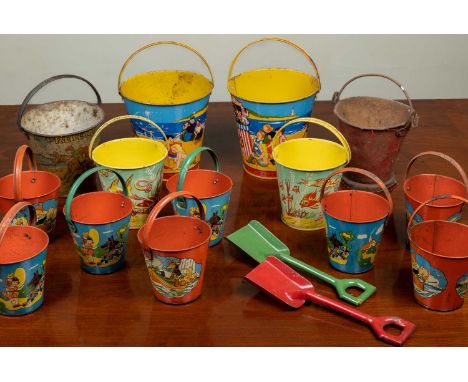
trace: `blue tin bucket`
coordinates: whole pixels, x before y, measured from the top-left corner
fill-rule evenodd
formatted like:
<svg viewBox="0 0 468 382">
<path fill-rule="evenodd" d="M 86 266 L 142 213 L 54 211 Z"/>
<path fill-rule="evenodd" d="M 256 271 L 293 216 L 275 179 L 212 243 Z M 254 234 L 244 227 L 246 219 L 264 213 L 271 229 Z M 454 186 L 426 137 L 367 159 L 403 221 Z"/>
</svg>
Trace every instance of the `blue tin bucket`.
<svg viewBox="0 0 468 382">
<path fill-rule="evenodd" d="M 106 274 L 111 273 L 121 268 L 125 262 L 130 219 L 132 212 L 132 201 L 127 197 L 128 193 L 125 182 L 120 174 L 116 171 L 105 167 L 101 166 L 88 170 L 79 177 L 72 186 L 64 207 L 64 214 L 67 222 L 79 256 L 82 269 L 93 274 Z M 74 197 L 78 188 L 87 177 L 101 170 L 111 171 L 115 173 L 123 188 L 123 193 L 107 192 L 103 191 L 91 192 Z"/>
<path fill-rule="evenodd" d="M 45 271 L 47 247 L 49 242 L 48 235 L 42 230 L 34 226 L 36 222 L 36 214 L 33 205 L 27 202 L 19 202 L 14 205 L 5 215 L 0 224 L 0 314 L 11 316 L 25 315 L 36 310 L 42 305 L 44 296 Z M 24 208 L 28 208 L 29 225 L 17 226 L 11 226 L 13 218 Z"/>
<path fill-rule="evenodd" d="M 180 173 L 172 176 L 166 183 L 167 188 L 170 193 L 178 191 L 186 191 L 194 195 L 201 201 L 204 211 L 206 222 L 210 225 L 212 232 L 209 245 L 213 246 L 220 242 L 222 239 L 233 182 L 231 178 L 221 172 L 219 160 L 215 152 L 211 149 L 207 147 L 200 147 L 192 152 L 186 159 L 182 165 Z M 200 212 L 196 201 L 192 198 L 178 198 L 171 201 L 176 213 L 183 216 L 200 216 Z M 215 171 L 202 169 L 188 170 L 190 166 L 197 156 L 203 151 L 207 151 L 211 156 L 215 165 Z"/>
<path fill-rule="evenodd" d="M 190 152 L 202 145 L 209 99 L 214 85 L 213 77 L 210 66 L 203 56 L 193 48 L 183 43 L 172 41 L 162 41 L 149 44 L 139 49 L 130 55 L 122 66 L 118 80 L 119 93 L 124 101 L 128 114 L 141 116 L 148 118 L 160 126 L 168 138 L 169 146 L 169 154 L 164 167 L 164 180 L 168 179 L 173 174 L 179 172 L 181 164 Z M 136 55 L 149 48 L 161 45 L 173 45 L 182 47 L 196 54 L 202 61 L 208 70 L 210 79 L 198 73 L 182 70 L 163 70 L 140 73 L 127 79 L 122 82 L 123 73 L 129 63 Z M 161 133 L 152 126 L 142 120 L 132 120 L 135 133 L 139 136 L 155 139 L 163 139 Z M 191 166 L 195 167 L 198 163 L 198 159 Z"/>
<path fill-rule="evenodd" d="M 293 119 L 311 116 L 316 96 L 321 86 L 318 70 L 313 60 L 305 50 L 293 42 L 280 38 L 271 37 L 253 41 L 240 50 L 233 59 L 228 73 L 228 90 L 231 95 L 238 132 L 245 172 L 260 178 L 276 179 L 276 168 L 272 153 L 273 148 L 272 142 L 278 129 L 282 127 L 286 122 Z M 315 76 L 298 70 L 282 68 L 264 68 L 249 70 L 233 76 L 234 67 L 240 55 L 247 49 L 254 45 L 272 41 L 289 45 L 304 55 L 313 68 Z M 291 139 L 304 137 L 306 133 L 306 127 L 304 123 L 290 125 L 281 133 L 280 142 Z"/>
<path fill-rule="evenodd" d="M 322 209 L 326 222 L 326 233 L 330 264 L 335 268 L 345 273 L 363 273 L 374 267 L 374 261 L 386 223 L 393 210 L 393 203 L 390 193 L 384 184 L 377 176 L 366 170 L 350 167 L 340 169 L 332 173 L 325 179 L 320 192 L 320 200 Z M 386 198 L 370 192 L 357 190 L 342 190 L 324 195 L 328 182 L 332 177 L 345 172 L 357 173 L 368 177 L 378 184 L 384 193 Z"/>
</svg>

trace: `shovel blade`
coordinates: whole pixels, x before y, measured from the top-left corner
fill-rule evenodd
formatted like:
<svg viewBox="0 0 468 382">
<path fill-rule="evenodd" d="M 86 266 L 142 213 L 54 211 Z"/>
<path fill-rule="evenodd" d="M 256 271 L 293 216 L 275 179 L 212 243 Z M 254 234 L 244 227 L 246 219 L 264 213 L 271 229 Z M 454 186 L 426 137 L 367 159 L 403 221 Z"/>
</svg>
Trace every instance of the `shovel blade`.
<svg viewBox="0 0 468 382">
<path fill-rule="evenodd" d="M 260 264 L 245 276 L 248 281 L 260 288 L 282 302 L 292 307 L 297 308 L 301 307 L 307 299 L 307 292 L 315 290 L 313 286 L 310 282 L 280 260 L 270 255 Z"/>
</svg>

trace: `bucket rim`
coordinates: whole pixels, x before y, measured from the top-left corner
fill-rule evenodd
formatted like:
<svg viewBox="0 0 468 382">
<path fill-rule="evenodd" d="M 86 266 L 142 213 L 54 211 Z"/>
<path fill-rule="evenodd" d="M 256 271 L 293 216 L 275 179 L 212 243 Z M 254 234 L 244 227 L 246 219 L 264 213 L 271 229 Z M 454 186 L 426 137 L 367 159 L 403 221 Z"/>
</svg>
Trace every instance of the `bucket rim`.
<svg viewBox="0 0 468 382">
<path fill-rule="evenodd" d="M 20 121 L 26 116 L 29 111 L 39 106 L 52 104 L 66 102 L 81 102 L 85 103 L 89 105 L 98 107 L 102 112 L 102 118 L 94 125 L 83 130 L 77 132 L 69 133 L 65 134 L 55 135 L 42 134 L 34 132 L 26 128 L 22 124 L 21 129 L 27 133 L 32 135 L 37 136 L 48 138 L 57 138 L 66 137 L 83 134 L 89 131 L 98 127 L 104 121 L 106 117 L 104 109 L 102 108 L 100 104 L 96 104 L 81 100 L 57 100 L 59 101 L 54 101 L 33 105 L 29 109 L 25 111 L 23 116 Z"/>
<path fill-rule="evenodd" d="M 23 173 L 45 173 L 48 175 L 50 175 L 58 181 L 58 186 L 57 186 L 49 192 L 37 195 L 37 196 L 25 198 L 24 196 L 22 199 L 24 201 L 28 201 L 40 198 L 47 196 L 56 192 L 60 189 L 61 185 L 61 180 L 59 176 L 54 173 L 48 171 L 38 170 L 37 171 L 33 170 L 24 170 Z M 15 200 L 14 196 L 13 198 L 9 198 L 5 196 L 0 192 L 0 199 L 10 200 L 14 201 Z M 0 178 L 0 182 L 10 177 L 14 177 L 14 174 L 8 174 Z M 56 199 L 59 197 L 57 196 L 54 198 L 49 198 L 52 199 Z"/>
<path fill-rule="evenodd" d="M 338 168 L 349 163 L 349 159 L 345 158 L 343 162 L 338 164 L 334 166 L 321 169 L 313 169 L 309 170 L 297 169 L 290 166 L 287 166 L 277 160 L 277 152 L 281 146 L 289 143 L 290 142 L 296 142 L 300 141 L 313 140 L 325 142 L 329 144 L 335 145 L 341 149 L 346 153 L 346 148 L 340 144 L 336 142 L 326 139 L 318 138 L 307 137 L 303 138 L 300 138 L 289 140 L 278 145 L 273 149 L 273 154 L 272 156 L 275 161 L 275 163 L 279 164 L 284 167 L 291 170 L 303 172 L 317 172 L 333 170 Z"/>
<path fill-rule="evenodd" d="M 141 169 L 156 165 L 163 161 L 167 158 L 168 152 L 167 147 L 159 140 L 140 137 L 126 137 L 124 138 L 112 139 L 112 140 L 104 142 L 100 144 L 93 148 L 92 155 L 92 159 L 97 165 L 107 167 L 111 169 L 122 170 L 134 170 Z M 165 155 L 163 155 L 161 159 L 150 163 L 144 166 L 137 167 L 133 166 L 117 167 L 110 166 L 106 164 L 101 163 L 95 160 L 94 155 L 95 150 L 104 145 L 109 145 L 115 142 L 120 142 L 122 141 L 146 141 L 151 142 L 157 145 L 161 145 L 164 149 Z"/>
<path fill-rule="evenodd" d="M 46 232 L 36 226 L 26 225 L 28 226 L 17 226 L 11 225 L 10 227 L 9 225 L 7 232 L 12 229 L 13 230 L 17 230 L 18 228 L 22 230 L 27 227 L 27 229 L 32 229 L 38 231 L 36 232 L 41 232 L 41 234 L 45 235 L 46 240 L 44 248 L 43 248 L 35 254 L 25 258 L 19 261 L 1 262 L 0 261 L 0 266 L 3 265 L 7 265 L 18 264 L 32 259 L 35 257 L 40 255 L 45 251 L 47 252 L 48 247 L 50 239 Z"/>
<path fill-rule="evenodd" d="M 166 107 L 174 107 L 179 106 L 186 105 L 197 102 L 210 97 L 212 93 L 214 88 L 214 84 L 212 81 L 202 74 L 194 71 L 184 70 L 165 69 L 163 70 L 159 70 L 143 72 L 138 73 L 126 79 L 119 85 L 118 92 L 122 99 L 125 99 L 141 105 L 149 106 Z M 173 72 L 175 71 L 196 74 L 201 76 L 208 80 L 211 86 L 209 92 L 203 96 L 190 101 L 174 104 L 165 104 L 149 103 L 141 102 L 126 96 L 123 94 L 122 87 L 129 79 L 139 74 L 145 73 L 158 72 Z"/>
<path fill-rule="evenodd" d="M 390 211 L 388 200 L 380 195 L 372 192 L 361 190 L 339 190 L 332 193 L 325 194 L 320 203 L 323 213 L 328 215 L 337 220 L 349 223 L 356 224 L 363 224 L 374 223 L 379 221 L 383 219 L 387 219 L 389 217 Z M 380 199 L 384 200 L 388 207 L 387 213 L 383 216 L 379 218 L 373 220 L 369 220 L 356 222 L 349 219 L 342 219 L 334 216 L 324 209 L 324 204 L 327 198 L 328 197 L 332 197 L 332 195 L 342 194 L 344 193 L 361 193 L 369 195 L 372 197 L 376 197 Z"/>
<path fill-rule="evenodd" d="M 170 250 L 163 249 L 159 249 L 150 247 L 144 248 L 143 243 L 141 237 L 143 230 L 144 226 L 140 227 L 137 233 L 137 238 L 140 245 L 143 250 L 148 250 L 161 252 L 168 253 L 175 253 L 184 252 L 198 248 L 204 245 L 209 243 L 211 238 L 211 226 L 205 221 L 198 218 L 189 216 L 173 215 L 169 215 L 167 216 L 159 217 L 155 219 L 153 224 L 161 220 L 180 219 L 187 220 L 185 219 L 191 220 L 200 224 L 205 225 L 208 229 L 209 234 L 207 238 L 203 241 L 195 245 L 181 249 L 168 249 Z"/>
<path fill-rule="evenodd" d="M 413 229 L 418 226 L 421 225 L 437 223 L 452 225 L 458 225 L 463 227 L 468 230 L 468 226 L 459 222 L 450 221 L 442 220 L 426 220 L 415 224 L 409 228 L 408 233 L 408 237 L 411 247 L 415 247 L 418 249 L 435 257 L 447 259 L 452 260 L 468 260 L 468 255 L 461 257 L 452 257 L 439 254 L 432 251 L 426 250 L 420 246 L 413 240 L 412 233 Z"/>
</svg>

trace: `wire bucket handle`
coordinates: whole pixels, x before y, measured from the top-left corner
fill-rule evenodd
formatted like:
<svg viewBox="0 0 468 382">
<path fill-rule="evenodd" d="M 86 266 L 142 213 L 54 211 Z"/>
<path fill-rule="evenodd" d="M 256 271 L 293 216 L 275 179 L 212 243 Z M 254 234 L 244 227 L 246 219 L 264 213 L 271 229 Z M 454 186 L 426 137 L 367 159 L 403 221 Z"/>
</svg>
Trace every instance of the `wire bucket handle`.
<svg viewBox="0 0 468 382">
<path fill-rule="evenodd" d="M 22 210 L 27 207 L 29 211 L 29 218 L 28 225 L 32 226 L 36 226 L 36 212 L 34 207 L 31 203 L 22 201 L 23 202 L 19 202 L 12 206 L 4 216 L 0 223 L 0 243 L 2 242 L 7 230 L 15 216 Z"/>
</svg>

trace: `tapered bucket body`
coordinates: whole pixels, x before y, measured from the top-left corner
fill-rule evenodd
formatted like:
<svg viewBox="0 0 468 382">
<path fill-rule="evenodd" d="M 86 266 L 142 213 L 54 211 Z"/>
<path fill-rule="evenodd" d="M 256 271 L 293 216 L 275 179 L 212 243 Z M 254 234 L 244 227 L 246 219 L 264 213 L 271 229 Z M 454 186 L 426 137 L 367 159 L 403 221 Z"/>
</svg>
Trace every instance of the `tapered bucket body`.
<svg viewBox="0 0 468 382">
<path fill-rule="evenodd" d="M 26 202 L 19 202 L 9 210 L 0 223 L 0 314 L 11 316 L 25 315 L 36 310 L 42 305 L 44 297 L 45 273 L 47 246 L 49 242 L 47 234 L 42 230 L 34 226 L 35 218 L 35 211 L 31 204 Z M 29 209 L 27 216 L 31 218 L 22 226 L 10 226 L 12 220 L 24 207 Z"/>
<path fill-rule="evenodd" d="M 321 187 L 324 181 L 332 172 L 345 166 L 348 162 L 351 156 L 346 140 L 335 128 L 326 122 L 312 118 L 303 118 L 288 122 L 283 128 L 289 124 L 310 122 L 324 127 L 335 134 L 339 138 L 341 145 L 332 141 L 313 138 L 304 138 L 292 140 L 281 143 L 273 149 L 273 157 L 276 163 L 282 212 L 281 218 L 285 224 L 293 228 L 303 230 L 315 230 L 324 228 L 325 224 L 319 199 Z M 342 174 L 339 174 L 327 184 L 326 193 L 336 190 L 339 186 Z"/>
<path fill-rule="evenodd" d="M 201 201 L 205 213 L 206 221 L 211 226 L 212 234 L 210 240 L 210 247 L 220 242 L 223 236 L 225 221 L 226 221 L 229 201 L 233 184 L 231 178 L 221 172 L 220 164 L 217 156 L 214 151 L 206 147 L 202 147 L 195 150 L 187 157 L 182 166 L 180 173 L 172 176 L 166 183 L 167 188 L 170 193 L 177 191 L 185 191 L 194 195 Z M 199 217 L 200 215 L 196 201 L 189 198 L 180 198 L 172 201 L 173 208 L 177 214 L 185 216 L 194 216 Z M 203 151 L 208 151 L 211 155 L 215 163 L 215 171 L 211 170 L 199 169 L 188 170 L 193 160 Z"/>
<path fill-rule="evenodd" d="M 138 232 L 138 239 L 143 252 L 154 294 L 159 301 L 171 304 L 181 304 L 188 303 L 196 299 L 201 295 L 206 265 L 206 260 L 211 234 L 211 227 L 204 221 L 205 217 L 201 203 L 195 196 L 184 191 L 169 194 L 161 199 L 152 211 L 146 223 Z M 162 209 L 174 199 L 179 197 L 189 197 L 195 200 L 201 213 L 200 218 L 187 216 L 168 216 L 157 218 Z"/>
<path fill-rule="evenodd" d="M 64 214 L 70 230 L 80 260 L 81 268 L 86 271 L 93 274 L 106 274 L 111 273 L 121 268 L 125 262 L 132 205 L 131 201 L 127 196 L 127 190 L 123 178 L 116 174 L 117 179 L 123 184 L 123 194 L 99 191 L 83 194 L 74 198 L 75 193 L 82 182 L 88 177 L 96 172 L 103 170 L 103 167 L 95 167 L 82 174 L 72 186 L 64 208 Z"/>
<path fill-rule="evenodd" d="M 28 143 L 35 155 L 39 169 L 56 174 L 61 179 L 61 186 L 59 190 L 59 196 L 66 197 L 72 184 L 81 173 L 92 167 L 92 162 L 88 157 L 87 152 L 90 141 L 97 128 L 103 121 L 105 117 L 101 104 L 101 98 L 95 87 L 87 80 L 81 77 L 67 74 L 55 76 L 47 79 L 31 90 L 24 100 L 18 113 L 17 120 L 18 127 L 27 137 Z M 39 90 L 48 84 L 57 80 L 66 78 L 77 79 L 84 82 L 91 87 L 97 98 L 96 104 L 78 100 L 69 100 L 57 101 L 28 107 L 28 103 Z"/>
<path fill-rule="evenodd" d="M 133 210 L 130 222 L 130 229 L 138 229 L 144 224 L 151 209 L 159 198 L 159 192 L 162 184 L 164 160 L 167 156 L 167 149 L 163 142 L 138 137 L 117 139 L 106 142 L 94 147 L 94 142 L 103 130 L 116 121 L 128 119 L 138 119 L 153 125 L 156 129 L 160 128 L 147 118 L 127 115 L 114 118 L 108 121 L 97 130 L 91 142 L 89 149 L 89 155 L 96 164 L 108 168 L 99 171 L 99 180 L 104 191 L 121 193 L 123 189 L 116 174 L 117 173 L 124 179 L 128 193 L 128 197 L 132 200 Z"/>
<path fill-rule="evenodd" d="M 445 154 L 432 151 L 427 151 L 419 154 L 412 158 L 409 163 L 407 168 L 404 185 L 404 191 L 407 220 L 420 205 L 425 201 L 440 195 L 454 195 L 464 197 L 468 196 L 468 179 L 466 174 L 462 167 L 452 158 Z M 441 220 L 456 221 L 460 220 L 462 209 L 464 205 L 463 201 L 452 199 L 438 199 L 432 203 L 428 204 L 421 208 L 414 218 L 414 222 L 416 223 L 426 220 Z M 414 162 L 419 158 L 424 156 L 436 156 L 444 159 L 454 166 L 462 177 L 462 182 L 454 178 L 438 174 L 418 174 L 408 178 L 409 172 Z"/>
<path fill-rule="evenodd" d="M 0 178 L 0 215 L 3 216 L 19 201 L 26 201 L 34 205 L 37 217 L 36 226 L 46 232 L 51 240 L 55 237 L 55 232 L 56 220 L 58 201 L 58 196 L 61 183 L 60 178 L 55 174 L 50 172 L 37 170 L 37 163 L 30 147 L 26 145 L 21 145 L 17 151 L 13 167 L 13 173 Z M 28 214 L 29 209 L 23 209 L 12 219 L 12 224 L 17 225 L 27 225 L 29 218 Z M 23 172 L 23 162 L 25 155 L 28 159 L 29 169 Z"/>
<path fill-rule="evenodd" d="M 426 220 L 413 225 L 414 217 L 425 204 L 444 198 L 453 198 L 467 203 L 467 199 L 451 195 L 437 196 L 429 200 L 416 209 L 412 215 L 408 224 L 408 235 L 411 247 L 411 261 L 414 292 L 414 297 L 419 304 L 429 309 L 439 311 L 449 311 L 457 309 L 463 305 L 468 285 L 468 226 L 460 223 L 443 220 Z"/>
<path fill-rule="evenodd" d="M 393 202 L 389 192 L 380 179 L 370 172 L 360 169 L 350 167 L 332 172 L 322 185 L 323 193 L 328 181 L 338 174 L 350 172 L 358 172 L 374 180 L 385 193 L 386 198 L 366 191 L 352 190 L 344 190 L 330 193 L 321 198 L 321 205 L 326 221 L 326 228 L 327 246 L 329 254 L 329 262 L 334 268 L 347 273 L 360 273 L 368 271 L 373 268 L 375 259 L 387 219 L 391 214 L 393 207 Z"/>
<path fill-rule="evenodd" d="M 394 165 L 399 153 L 403 140 L 410 128 L 417 125 L 417 116 L 413 108 L 410 98 L 405 90 L 399 83 L 387 76 L 375 74 L 365 74 L 351 78 L 334 96 L 334 114 L 339 118 L 338 128 L 348 141 L 353 155 L 350 166 L 365 169 L 379 177 L 389 189 L 396 184 Z M 378 76 L 385 78 L 397 84 L 403 91 L 408 101 L 408 105 L 396 101 L 373 97 L 353 97 L 339 100 L 340 95 L 346 86 L 357 78 Z M 357 189 L 371 191 L 378 191 L 379 187 L 366 177 L 360 174 L 343 174 L 343 182 L 352 189 Z"/>
<path fill-rule="evenodd" d="M 149 44 L 137 50 L 127 59 L 122 68 L 119 77 L 119 92 L 125 104 L 128 114 L 142 116 L 150 119 L 161 127 L 168 139 L 168 148 L 169 154 L 164 165 L 164 179 L 168 178 L 173 174 L 179 172 L 181 164 L 190 152 L 202 145 L 206 123 L 208 103 L 214 84 L 211 70 L 206 60 L 193 48 L 184 44 L 172 41 L 162 41 Z M 149 48 L 163 45 L 179 46 L 197 55 L 202 61 L 208 70 L 210 79 L 199 73 L 185 70 L 161 70 L 139 73 L 122 81 L 123 73 L 129 63 L 136 55 Z M 162 140 L 164 136 L 150 124 L 144 121 L 133 119 L 132 122 L 135 133 L 139 136 Z M 197 158 L 192 167 L 198 166 Z"/>
<path fill-rule="evenodd" d="M 275 162 L 272 155 L 273 147 L 273 140 L 277 132 L 286 122 L 296 118 L 311 116 L 316 96 L 320 89 L 320 80 L 318 71 L 314 62 L 304 49 L 290 41 L 278 38 L 265 38 L 252 42 L 240 50 L 232 62 L 228 77 L 228 90 L 231 94 L 244 168 L 247 173 L 260 178 L 271 179 L 276 179 L 276 171 Z M 245 71 L 233 76 L 234 67 L 240 55 L 251 46 L 268 42 L 282 43 L 292 47 L 303 55 L 311 65 L 314 71 L 314 75 L 297 70 L 285 68 L 262 68 Z M 286 129 L 282 130 L 278 138 L 280 142 L 291 139 L 304 137 L 307 128 L 303 122 L 292 125 L 288 125 Z"/>
</svg>

